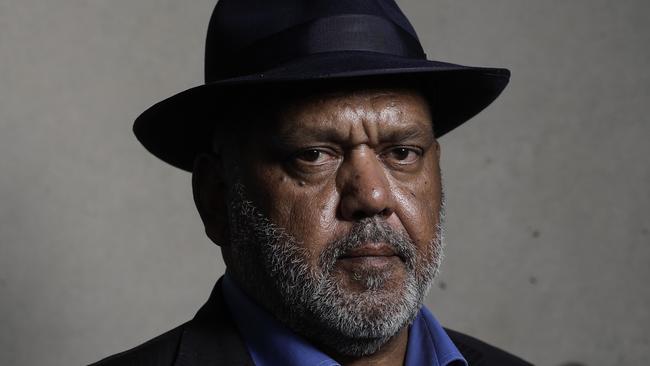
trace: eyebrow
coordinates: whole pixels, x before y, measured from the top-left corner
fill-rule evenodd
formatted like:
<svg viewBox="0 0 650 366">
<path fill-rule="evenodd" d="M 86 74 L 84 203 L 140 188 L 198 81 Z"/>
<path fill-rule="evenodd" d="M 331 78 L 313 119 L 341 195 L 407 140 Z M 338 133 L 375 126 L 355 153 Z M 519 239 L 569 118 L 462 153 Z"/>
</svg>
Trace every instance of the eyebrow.
<svg viewBox="0 0 650 366">
<path fill-rule="evenodd" d="M 331 126 L 319 127 L 321 128 L 307 127 L 303 128 L 298 131 L 294 129 L 290 129 L 287 131 L 278 133 L 271 136 L 271 143 L 274 145 L 296 145 L 306 141 L 326 141 L 344 144 L 348 141 L 348 132 Z M 425 138 L 434 138 L 434 132 L 432 123 L 428 122 L 417 122 L 404 126 L 396 127 L 391 125 L 389 129 L 382 129 L 379 133 L 381 142 L 395 142 Z M 430 125 L 430 129 L 424 129 L 420 126 L 424 124 Z"/>
<path fill-rule="evenodd" d="M 394 129 L 391 131 L 383 133 L 380 133 L 382 140 L 389 141 L 401 141 L 413 139 L 424 138 L 434 138 L 434 132 L 432 123 L 428 122 L 426 123 L 430 128 L 426 130 L 419 127 L 419 123 L 416 125 L 410 125 L 403 128 Z"/>
</svg>

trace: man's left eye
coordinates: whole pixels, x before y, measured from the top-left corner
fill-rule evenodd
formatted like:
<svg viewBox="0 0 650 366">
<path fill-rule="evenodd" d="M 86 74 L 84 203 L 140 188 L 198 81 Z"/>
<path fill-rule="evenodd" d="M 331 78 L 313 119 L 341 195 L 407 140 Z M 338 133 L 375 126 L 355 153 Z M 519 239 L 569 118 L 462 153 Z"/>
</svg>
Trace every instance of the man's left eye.
<svg viewBox="0 0 650 366">
<path fill-rule="evenodd" d="M 387 151 L 384 155 L 385 158 L 396 162 L 399 164 L 410 164 L 416 162 L 422 153 L 418 150 L 413 148 L 407 147 L 395 147 Z"/>
</svg>

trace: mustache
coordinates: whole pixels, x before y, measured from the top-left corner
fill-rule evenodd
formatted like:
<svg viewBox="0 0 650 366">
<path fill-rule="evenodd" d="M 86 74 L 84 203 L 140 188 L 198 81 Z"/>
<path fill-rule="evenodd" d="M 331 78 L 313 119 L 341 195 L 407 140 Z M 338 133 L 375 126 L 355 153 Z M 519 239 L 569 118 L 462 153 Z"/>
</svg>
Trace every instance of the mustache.
<svg viewBox="0 0 650 366">
<path fill-rule="evenodd" d="M 377 217 L 363 219 L 353 225 L 349 232 L 344 236 L 329 243 L 326 248 L 321 254 L 319 260 L 321 267 L 329 271 L 337 260 L 348 252 L 359 248 L 370 242 L 379 242 L 384 243 L 390 247 L 405 263 L 410 271 L 415 269 L 415 262 L 417 251 L 415 244 L 406 233 L 398 231 L 393 228 L 383 220 Z"/>
</svg>

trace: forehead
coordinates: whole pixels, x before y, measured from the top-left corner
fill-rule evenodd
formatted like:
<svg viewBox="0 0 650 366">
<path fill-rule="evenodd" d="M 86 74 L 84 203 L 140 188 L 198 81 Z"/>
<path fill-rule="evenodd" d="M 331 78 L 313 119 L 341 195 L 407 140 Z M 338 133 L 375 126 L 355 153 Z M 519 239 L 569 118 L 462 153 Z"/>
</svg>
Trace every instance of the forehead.
<svg viewBox="0 0 650 366">
<path fill-rule="evenodd" d="M 310 112 L 324 108 L 331 109 L 351 108 L 361 105 L 365 107 L 379 109 L 377 108 L 386 109 L 407 108 L 415 112 L 420 112 L 429 113 L 428 106 L 425 98 L 417 89 L 409 88 L 371 87 L 373 88 L 345 89 L 331 89 L 309 93 L 305 95 L 291 95 L 287 96 L 286 101 L 280 108 L 280 112 L 284 114 L 296 114 Z"/>
<path fill-rule="evenodd" d="M 374 87 L 368 88 L 326 90 L 304 96 L 291 96 L 278 107 L 276 126 L 277 132 L 284 132 L 298 128 L 325 129 L 347 128 L 351 125 L 374 125 L 382 130 L 389 130 L 402 127 L 418 127 L 432 130 L 431 119 L 431 114 L 428 103 L 424 96 L 415 88 L 395 87 Z"/>
</svg>

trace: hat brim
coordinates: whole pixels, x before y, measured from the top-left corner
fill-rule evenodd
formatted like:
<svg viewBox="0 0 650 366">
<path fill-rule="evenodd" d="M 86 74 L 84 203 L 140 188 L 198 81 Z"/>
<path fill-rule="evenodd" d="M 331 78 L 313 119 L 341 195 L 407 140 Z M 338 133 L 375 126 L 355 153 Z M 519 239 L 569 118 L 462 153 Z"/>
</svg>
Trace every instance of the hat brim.
<svg viewBox="0 0 650 366">
<path fill-rule="evenodd" d="M 428 60 L 414 59 L 360 51 L 317 54 L 282 65 L 264 72 L 228 79 L 191 88 L 153 105 L 137 118 L 133 127 L 135 135 L 148 151 L 164 161 L 180 169 L 192 171 L 195 155 L 210 150 L 214 128 L 221 122 L 214 118 L 215 112 L 233 87 L 254 87 L 261 84 L 313 82 L 335 79 L 377 77 L 392 75 L 415 75 L 431 105 L 434 122 L 435 137 L 440 137 L 476 115 L 499 96 L 508 83 L 511 73 L 506 69 L 473 67 Z"/>
</svg>

